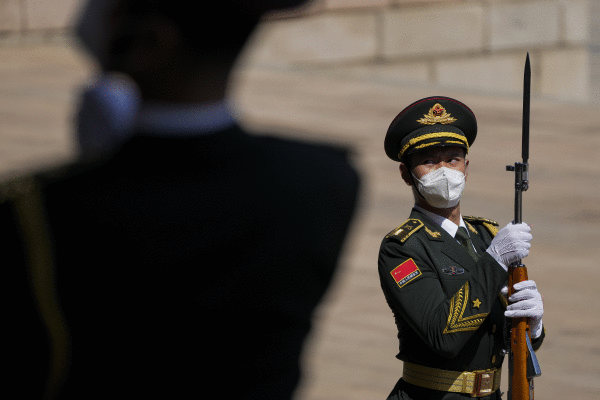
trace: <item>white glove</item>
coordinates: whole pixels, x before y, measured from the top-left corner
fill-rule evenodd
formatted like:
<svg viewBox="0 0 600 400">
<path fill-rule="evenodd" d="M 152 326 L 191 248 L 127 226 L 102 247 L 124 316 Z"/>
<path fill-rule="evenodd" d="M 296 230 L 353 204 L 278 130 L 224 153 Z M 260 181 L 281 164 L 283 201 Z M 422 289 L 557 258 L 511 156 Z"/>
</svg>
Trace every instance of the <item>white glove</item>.
<svg viewBox="0 0 600 400">
<path fill-rule="evenodd" d="M 520 318 L 522 317 L 529 318 L 530 329 L 532 338 L 537 338 L 541 335 L 543 327 L 542 323 L 543 309 L 543 299 L 537 288 L 536 284 L 533 279 L 513 284 L 515 292 L 508 300 L 510 304 L 505 312 L 505 316 L 509 318 Z M 506 286 L 501 291 L 502 295 L 507 296 L 508 290 Z"/>
<path fill-rule="evenodd" d="M 500 230 L 494 238 L 486 251 L 507 271 L 509 265 L 519 260 L 524 258 L 529 254 L 530 242 L 532 238 L 530 227 L 526 223 L 514 224 L 510 223 Z"/>
</svg>

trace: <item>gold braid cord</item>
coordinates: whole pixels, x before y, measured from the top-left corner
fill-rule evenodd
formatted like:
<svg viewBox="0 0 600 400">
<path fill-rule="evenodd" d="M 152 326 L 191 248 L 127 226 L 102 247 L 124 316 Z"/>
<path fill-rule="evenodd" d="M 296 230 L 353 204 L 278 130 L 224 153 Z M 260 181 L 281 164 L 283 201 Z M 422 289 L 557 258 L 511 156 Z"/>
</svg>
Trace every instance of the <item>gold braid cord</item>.
<svg viewBox="0 0 600 400">
<path fill-rule="evenodd" d="M 499 230 L 498 227 L 490 223 L 484 222 L 483 224 L 490 233 L 492 237 L 495 237 Z"/>
<path fill-rule="evenodd" d="M 463 317 L 465 311 L 468 303 L 469 293 L 469 282 L 466 282 L 461 288 L 453 297 L 450 302 L 449 310 L 449 314 L 446 326 L 444 329 L 443 334 L 455 333 L 457 332 L 477 330 L 489 313 L 484 313 L 475 315 L 468 317 Z"/>
<path fill-rule="evenodd" d="M 402 158 L 403 154 L 412 146 L 413 146 L 417 143 L 427 140 L 434 139 L 443 139 L 452 138 L 456 139 L 465 146 L 468 154 L 469 148 L 468 141 L 465 136 L 456 133 L 450 132 L 435 132 L 433 133 L 425 134 L 409 140 L 398 153 L 398 157 Z"/>
</svg>

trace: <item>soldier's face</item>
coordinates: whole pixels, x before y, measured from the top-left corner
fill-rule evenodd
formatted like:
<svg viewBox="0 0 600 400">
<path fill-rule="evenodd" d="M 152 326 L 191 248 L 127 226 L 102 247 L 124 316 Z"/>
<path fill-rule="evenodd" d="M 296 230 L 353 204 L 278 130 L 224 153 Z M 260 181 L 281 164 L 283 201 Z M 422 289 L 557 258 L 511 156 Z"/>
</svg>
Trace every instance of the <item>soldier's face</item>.
<svg viewBox="0 0 600 400">
<path fill-rule="evenodd" d="M 465 176 L 465 181 L 467 177 L 469 161 L 465 158 L 465 149 L 458 147 L 450 146 L 452 147 L 434 147 L 426 148 L 416 153 L 410 155 L 410 166 L 415 177 L 419 179 L 428 173 L 441 167 L 445 167 L 462 172 Z M 413 182 L 410 176 L 410 172 L 405 164 L 400 163 L 400 171 L 403 179 L 407 185 L 412 186 Z"/>
</svg>

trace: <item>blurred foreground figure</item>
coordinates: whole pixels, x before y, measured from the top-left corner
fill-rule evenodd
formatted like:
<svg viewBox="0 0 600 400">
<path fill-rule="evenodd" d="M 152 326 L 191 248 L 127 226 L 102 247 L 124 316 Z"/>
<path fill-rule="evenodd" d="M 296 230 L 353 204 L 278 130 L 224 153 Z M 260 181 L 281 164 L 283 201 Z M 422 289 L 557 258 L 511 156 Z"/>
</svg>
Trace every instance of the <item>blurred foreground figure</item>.
<svg viewBox="0 0 600 400">
<path fill-rule="evenodd" d="M 529 317 L 533 349 L 537 350 L 541 345 L 545 335 L 542 323 L 543 303 L 534 281 L 526 281 L 514 286 L 517 291 L 506 301 L 507 268 L 510 264 L 528 256 L 531 238 L 529 225 L 511 223 L 499 230 L 495 222 L 484 218 L 463 216 L 460 207 L 460 200 L 467 180 L 469 161 L 466 156 L 477 135 L 477 122 L 471 110 L 460 101 L 440 96 L 422 99 L 408 106 L 392 121 L 385 139 L 385 152 L 390 159 L 398 162 L 402 179 L 412 190 L 415 202 L 408 220 L 390 232 L 382 241 L 378 262 L 381 285 L 387 302 L 393 313 L 398 330 L 399 350 L 397 358 L 403 361 L 402 377 L 389 395 L 388 400 L 411 399 L 417 400 L 432 399 L 456 400 L 476 397 L 488 400 L 500 400 L 501 369 L 505 350 L 510 348 L 510 317 Z"/>
<path fill-rule="evenodd" d="M 7 358 L 12 370 L 9 381 L 21 391 L 19 398 L 40 398 L 49 375 L 44 397 L 64 399 L 107 398 L 183 398 L 290 399 L 300 377 L 299 358 L 314 309 L 330 283 L 356 203 L 359 177 L 349 163 L 345 149 L 246 134 L 230 115 L 225 96 L 227 78 L 236 57 L 263 12 L 271 8 L 296 5 L 294 1 L 220 1 L 199 12 L 178 1 L 91 1 L 77 28 L 84 43 L 97 58 L 105 74 L 84 94 L 79 119 L 79 136 L 84 156 L 78 163 L 6 182 L 2 187 L 1 228 L 7 232 L 7 255 L 19 262 L 9 265 L 14 294 L 9 315 L 10 340 L 16 351 Z M 27 273 L 32 296 L 26 293 Z"/>
</svg>

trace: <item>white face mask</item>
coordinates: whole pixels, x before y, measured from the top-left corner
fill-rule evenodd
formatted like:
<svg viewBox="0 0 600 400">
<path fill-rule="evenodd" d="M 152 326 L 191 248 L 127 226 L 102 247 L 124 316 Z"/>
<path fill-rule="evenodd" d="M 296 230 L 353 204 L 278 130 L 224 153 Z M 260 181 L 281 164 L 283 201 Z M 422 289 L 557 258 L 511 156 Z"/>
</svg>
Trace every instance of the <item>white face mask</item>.
<svg viewBox="0 0 600 400">
<path fill-rule="evenodd" d="M 462 172 L 445 167 L 441 167 L 426 174 L 419 180 L 413 175 L 417 186 L 417 190 L 430 206 L 437 208 L 448 208 L 456 206 L 459 201 L 465 186 L 465 176 Z"/>
</svg>

